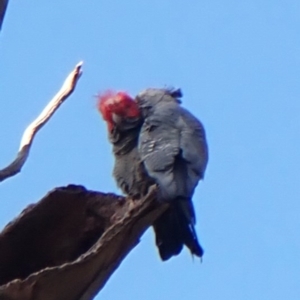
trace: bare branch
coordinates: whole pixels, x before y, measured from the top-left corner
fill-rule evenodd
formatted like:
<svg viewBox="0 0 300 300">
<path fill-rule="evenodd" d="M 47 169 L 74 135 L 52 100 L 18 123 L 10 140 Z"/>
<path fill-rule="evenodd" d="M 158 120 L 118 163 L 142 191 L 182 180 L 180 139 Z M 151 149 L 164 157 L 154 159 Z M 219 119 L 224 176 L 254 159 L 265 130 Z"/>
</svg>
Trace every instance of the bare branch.
<svg viewBox="0 0 300 300">
<path fill-rule="evenodd" d="M 1 29 L 4 18 L 6 10 L 8 4 L 8 0 L 0 0 L 0 31 Z"/>
<path fill-rule="evenodd" d="M 111 194 L 105 194 L 98 192 L 87 191 L 84 187 L 72 185 L 64 188 L 58 188 L 48 194 L 38 203 L 27 208 L 17 219 L 7 225 L 0 235 L 0 299 L 29 300 L 92 300 L 103 287 L 112 274 L 119 266 L 128 253 L 138 244 L 140 238 L 147 228 L 164 212 L 168 205 L 157 201 L 157 191 L 154 185 L 145 198 L 134 201 L 130 199 Z"/>
<path fill-rule="evenodd" d="M 67 98 L 73 92 L 80 77 L 82 73 L 82 61 L 76 65 L 73 71 L 69 74 L 64 83 L 59 91 L 52 99 L 37 118 L 26 128 L 22 137 L 18 153 L 16 159 L 8 166 L 0 171 L 0 182 L 20 172 L 25 162 L 29 155 L 30 148 L 33 142 L 35 135 L 39 130 L 51 117 L 59 107 Z"/>
</svg>

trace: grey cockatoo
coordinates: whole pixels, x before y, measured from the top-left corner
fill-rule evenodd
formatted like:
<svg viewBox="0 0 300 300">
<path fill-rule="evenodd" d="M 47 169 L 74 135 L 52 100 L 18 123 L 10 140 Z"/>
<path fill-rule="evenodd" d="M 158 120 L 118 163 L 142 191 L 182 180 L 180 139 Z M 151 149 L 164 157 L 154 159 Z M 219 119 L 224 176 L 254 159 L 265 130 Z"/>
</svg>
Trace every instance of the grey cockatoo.
<svg viewBox="0 0 300 300">
<path fill-rule="evenodd" d="M 204 128 L 200 121 L 192 114 L 180 105 L 182 95 L 180 90 L 157 89 L 148 89 L 137 95 L 136 100 L 143 115 L 143 123 L 139 138 L 139 154 L 148 174 L 157 184 L 159 188 L 160 200 L 170 202 L 170 209 L 166 211 L 154 225 L 156 236 L 156 242 L 162 259 L 165 260 L 179 253 L 184 244 L 190 249 L 191 253 L 200 257 L 203 255 L 203 251 L 198 241 L 194 226 L 196 221 L 194 210 L 192 202 L 192 197 L 199 180 L 203 179 L 208 160 L 208 150 Z"/>
<path fill-rule="evenodd" d="M 190 249 L 191 253 L 201 257 L 204 252 L 198 242 L 194 228 L 195 218 L 191 197 L 195 187 L 203 175 L 207 161 L 207 150 L 203 128 L 199 121 L 178 105 L 178 91 L 158 90 L 150 89 L 138 95 L 137 102 L 125 93 L 121 92 L 116 94 L 109 92 L 99 97 L 99 109 L 108 126 L 109 136 L 110 141 L 113 145 L 113 150 L 115 157 L 115 163 L 113 173 L 118 185 L 124 193 L 138 199 L 145 195 L 150 185 L 157 182 L 162 200 L 170 202 L 170 207 L 153 225 L 156 236 L 156 242 L 161 257 L 164 261 L 179 253 L 184 244 Z M 188 169 L 177 159 L 182 150 L 170 152 L 174 157 L 172 167 L 171 160 L 167 162 L 167 166 L 156 170 L 155 161 L 163 166 L 166 162 L 159 162 L 161 155 L 154 158 L 158 153 L 155 144 L 155 140 L 149 137 L 154 137 L 151 133 L 147 139 L 147 134 L 154 132 L 153 121 L 156 122 L 162 133 L 170 126 L 174 126 L 172 133 L 178 124 L 179 126 L 176 130 L 182 134 L 179 119 L 168 116 L 165 125 L 155 116 L 156 112 L 155 105 L 161 106 L 160 102 L 176 103 L 179 115 L 185 113 L 190 119 L 187 123 L 187 127 L 199 127 L 200 134 L 190 134 L 194 137 L 200 137 L 204 139 L 200 143 L 200 147 L 193 152 L 191 148 L 192 160 L 202 155 L 203 162 L 200 172 L 198 165 Z M 156 96 L 168 97 L 162 101 L 153 101 Z M 168 190 L 164 185 L 169 183 L 175 179 Z M 163 109 L 168 110 L 173 105 L 163 105 Z M 145 105 L 151 97 L 152 107 Z M 185 128 L 188 136 L 193 128 Z M 157 145 L 161 145 L 160 139 L 162 136 L 158 135 Z M 165 181 L 161 180 L 164 171 L 166 177 Z M 151 147 L 155 150 L 150 159 Z M 172 170 L 174 174 L 173 179 L 169 178 Z M 166 138 L 166 142 L 170 137 L 175 137 L 174 133 Z M 169 149 L 166 143 L 165 153 Z M 189 180 L 184 176 L 192 176 Z M 140 138 L 140 148 L 137 147 Z M 143 131 L 140 136 L 141 126 Z M 172 188 L 172 194 L 168 192 Z M 158 171 L 160 175 L 154 174 Z M 149 116 L 153 114 L 154 118 Z M 182 179 L 181 183 L 177 182 Z M 142 126 L 145 117 L 145 122 Z"/>
<path fill-rule="evenodd" d="M 130 96 L 123 92 L 114 93 L 109 91 L 99 96 L 99 103 L 98 108 L 103 118 L 106 122 L 108 127 L 108 137 L 113 146 L 113 151 L 115 158 L 113 173 L 118 186 L 125 194 L 137 199 L 143 197 L 147 192 L 149 187 L 154 184 L 154 181 L 149 177 L 145 171 L 144 166 L 140 159 L 137 146 L 138 144 L 139 133 L 143 122 L 141 113 L 135 101 Z"/>
</svg>

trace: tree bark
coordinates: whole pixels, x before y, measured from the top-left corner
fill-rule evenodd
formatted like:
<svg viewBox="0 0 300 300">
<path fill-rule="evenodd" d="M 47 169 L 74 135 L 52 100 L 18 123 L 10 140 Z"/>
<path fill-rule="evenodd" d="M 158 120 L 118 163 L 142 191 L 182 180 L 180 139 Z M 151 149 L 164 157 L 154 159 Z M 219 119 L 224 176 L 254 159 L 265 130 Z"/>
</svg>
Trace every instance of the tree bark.
<svg viewBox="0 0 300 300">
<path fill-rule="evenodd" d="M 8 0 L 0 0 L 0 30 L 1 30 L 4 18 L 8 3 Z"/>
<path fill-rule="evenodd" d="M 159 204 L 156 200 L 156 189 L 153 185 L 146 197 L 140 200 L 134 200 L 111 194 L 104 194 L 99 192 L 87 191 L 84 187 L 71 185 L 70 186 L 56 189 L 51 192 L 40 201 L 24 210 L 18 218 L 6 226 L 0 235 L 0 299 L 23 300 L 91 300 L 102 289 L 112 273 L 116 270 L 128 253 L 137 245 L 142 234 L 167 207 L 167 204 Z"/>
</svg>

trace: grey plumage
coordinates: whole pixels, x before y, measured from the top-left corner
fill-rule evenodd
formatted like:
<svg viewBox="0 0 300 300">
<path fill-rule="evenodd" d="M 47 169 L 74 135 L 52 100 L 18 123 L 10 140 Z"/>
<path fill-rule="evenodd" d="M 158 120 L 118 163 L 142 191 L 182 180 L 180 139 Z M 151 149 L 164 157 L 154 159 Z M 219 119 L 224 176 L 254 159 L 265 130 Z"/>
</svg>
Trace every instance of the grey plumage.
<svg viewBox="0 0 300 300">
<path fill-rule="evenodd" d="M 150 185 L 154 184 L 154 181 L 149 177 L 145 171 L 144 166 L 140 159 L 137 146 L 139 134 L 142 123 L 142 118 L 122 118 L 124 119 L 119 119 L 114 128 L 109 134 L 109 139 L 113 146 L 113 151 L 115 158 L 115 162 L 113 171 L 113 175 L 119 187 L 125 194 L 130 196 L 135 199 L 138 199 L 144 196 L 147 192 Z"/>
<path fill-rule="evenodd" d="M 203 250 L 198 241 L 194 227 L 196 220 L 193 205 L 191 199 L 198 181 L 203 178 L 208 158 L 208 153 L 203 126 L 192 114 L 180 106 L 181 90 L 153 89 L 148 89 L 137 96 L 135 101 L 124 94 L 110 95 L 102 97 L 100 103 L 100 112 L 108 123 L 110 143 L 112 143 L 115 162 L 113 174 L 118 185 L 124 193 L 134 198 L 138 199 L 146 195 L 148 188 L 155 183 L 159 186 L 159 201 L 169 201 L 169 208 L 153 223 L 156 239 L 156 244 L 159 250 L 160 257 L 165 260 L 180 253 L 184 245 L 188 247 L 191 253 L 199 257 L 203 256 Z"/>
<path fill-rule="evenodd" d="M 194 227 L 196 220 L 193 205 L 191 200 L 195 189 L 200 179 L 203 179 L 208 159 L 208 149 L 206 141 L 205 132 L 203 126 L 198 119 L 180 105 L 181 101 L 179 99 L 182 95 L 180 90 L 154 89 L 148 89 L 140 93 L 136 98 L 144 119 L 139 138 L 139 154 L 148 174 L 158 185 L 160 193 L 160 200 L 170 202 L 170 209 L 153 225 L 156 233 L 156 240 L 162 259 L 165 260 L 179 253 L 184 244 L 190 249 L 191 253 L 201 257 L 203 255 L 203 251 L 198 241 Z"/>
</svg>

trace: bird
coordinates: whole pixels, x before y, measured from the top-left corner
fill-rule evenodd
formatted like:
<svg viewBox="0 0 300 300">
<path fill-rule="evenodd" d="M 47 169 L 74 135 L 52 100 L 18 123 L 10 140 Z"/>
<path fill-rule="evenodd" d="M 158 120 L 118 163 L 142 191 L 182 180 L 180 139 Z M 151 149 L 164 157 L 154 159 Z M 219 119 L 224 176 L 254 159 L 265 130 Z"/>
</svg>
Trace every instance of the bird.
<svg viewBox="0 0 300 300">
<path fill-rule="evenodd" d="M 107 125 L 108 134 L 108 138 L 112 146 L 114 157 L 113 177 L 114 177 L 118 187 L 121 189 L 124 194 L 129 196 L 134 199 L 139 199 L 146 195 L 150 186 L 154 184 L 154 182 L 147 174 L 138 154 L 138 143 L 139 133 L 143 122 L 141 113 L 136 102 L 126 92 L 119 92 L 107 91 L 102 94 L 98 95 L 98 109 Z"/>
<path fill-rule="evenodd" d="M 155 224 L 156 242 L 162 260 L 167 260 L 171 257 L 180 253 L 184 244 L 188 247 L 191 253 L 201 258 L 204 252 L 198 240 L 195 228 L 196 218 L 192 200 L 195 189 L 199 182 L 204 176 L 208 161 L 208 148 L 205 130 L 201 122 L 190 112 L 181 106 L 182 93 L 180 89 L 160 89 L 150 88 L 139 93 L 136 97 L 137 102 L 143 118 L 143 124 L 140 131 L 138 146 L 139 154 L 147 173 L 155 182 L 158 186 L 159 192 L 159 200 L 170 203 L 170 207 Z"/>
<path fill-rule="evenodd" d="M 194 227 L 196 220 L 191 198 L 198 181 L 203 178 L 204 173 L 208 158 L 208 153 L 203 126 L 197 119 L 179 105 L 181 94 L 181 90 L 155 89 L 148 89 L 133 98 L 124 92 L 116 92 L 108 91 L 98 97 L 98 109 L 107 125 L 109 141 L 112 145 L 115 160 L 113 174 L 119 188 L 127 195 L 137 200 L 146 195 L 149 188 L 152 184 L 157 184 L 159 191 L 159 201 L 165 201 L 169 203 L 169 207 L 153 224 L 159 255 L 163 261 L 167 260 L 181 252 L 183 245 L 187 246 L 192 254 L 202 258 L 203 250 L 198 241 Z M 191 144 L 190 137 L 197 138 Z M 182 155 L 190 161 L 182 159 Z M 190 152 L 185 148 L 191 147 Z"/>
</svg>

